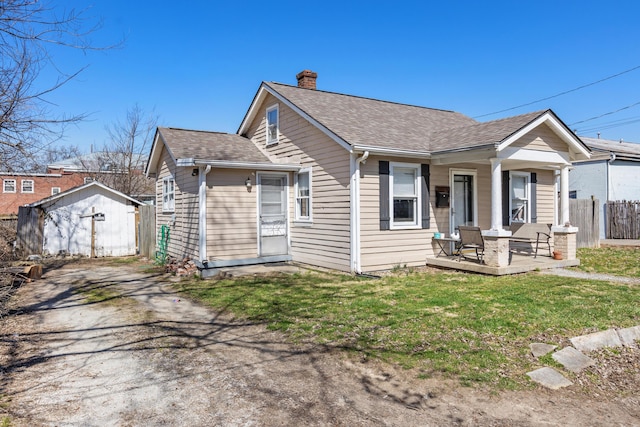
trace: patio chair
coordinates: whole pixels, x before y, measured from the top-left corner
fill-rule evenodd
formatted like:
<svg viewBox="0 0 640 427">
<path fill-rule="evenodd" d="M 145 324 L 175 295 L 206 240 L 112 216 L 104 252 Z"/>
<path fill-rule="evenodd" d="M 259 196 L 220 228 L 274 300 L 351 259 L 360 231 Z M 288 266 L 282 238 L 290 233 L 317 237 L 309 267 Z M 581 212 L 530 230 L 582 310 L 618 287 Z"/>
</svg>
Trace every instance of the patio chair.
<svg viewBox="0 0 640 427">
<path fill-rule="evenodd" d="M 473 226 L 460 226 L 458 227 L 460 238 L 458 262 L 460 261 L 464 255 L 464 249 L 474 249 L 477 260 L 482 263 L 484 254 L 484 241 L 479 227 Z"/>
</svg>

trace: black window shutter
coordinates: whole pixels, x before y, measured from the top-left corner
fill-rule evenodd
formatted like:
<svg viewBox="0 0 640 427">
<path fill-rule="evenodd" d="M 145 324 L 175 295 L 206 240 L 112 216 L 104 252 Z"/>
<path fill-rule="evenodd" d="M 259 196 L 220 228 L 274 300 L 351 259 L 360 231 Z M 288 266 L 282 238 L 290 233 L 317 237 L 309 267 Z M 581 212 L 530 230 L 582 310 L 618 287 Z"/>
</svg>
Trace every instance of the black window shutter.
<svg viewBox="0 0 640 427">
<path fill-rule="evenodd" d="M 379 161 L 379 193 L 380 215 L 380 230 L 390 230 L 390 216 L 389 193 L 389 161 Z"/>
<path fill-rule="evenodd" d="M 503 171 L 502 174 L 502 218 L 503 226 L 509 226 L 510 222 L 509 202 L 510 188 L 510 175 L 509 171 Z"/>
<path fill-rule="evenodd" d="M 430 229 L 430 192 L 429 194 L 430 183 L 429 164 L 421 164 L 421 178 L 422 210 L 421 214 L 422 218 L 422 229 Z"/>
<path fill-rule="evenodd" d="M 537 173 L 532 172 L 530 177 L 531 189 L 531 193 L 530 197 L 531 201 L 531 222 L 536 224 L 537 220 Z"/>
</svg>

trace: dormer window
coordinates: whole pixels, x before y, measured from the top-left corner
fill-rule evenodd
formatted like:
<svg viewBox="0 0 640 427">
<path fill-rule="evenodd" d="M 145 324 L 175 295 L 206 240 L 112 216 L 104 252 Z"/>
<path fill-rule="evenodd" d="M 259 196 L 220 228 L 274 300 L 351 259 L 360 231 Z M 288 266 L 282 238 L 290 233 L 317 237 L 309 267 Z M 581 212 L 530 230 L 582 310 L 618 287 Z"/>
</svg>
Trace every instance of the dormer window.
<svg viewBox="0 0 640 427">
<path fill-rule="evenodd" d="M 279 123 L 278 105 L 273 106 L 268 108 L 266 112 L 266 143 L 269 144 L 278 143 Z"/>
</svg>

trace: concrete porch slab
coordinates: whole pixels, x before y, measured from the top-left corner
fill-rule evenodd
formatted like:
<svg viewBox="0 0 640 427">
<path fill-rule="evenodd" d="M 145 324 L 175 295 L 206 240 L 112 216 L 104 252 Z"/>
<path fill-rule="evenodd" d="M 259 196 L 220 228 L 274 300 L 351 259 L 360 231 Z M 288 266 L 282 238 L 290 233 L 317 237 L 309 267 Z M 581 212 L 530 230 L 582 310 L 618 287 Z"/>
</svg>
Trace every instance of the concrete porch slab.
<svg viewBox="0 0 640 427">
<path fill-rule="evenodd" d="M 584 354 L 572 347 L 565 347 L 565 348 L 553 354 L 552 358 L 562 365 L 568 370 L 575 373 L 579 372 L 588 367 L 596 363 L 594 360 L 584 355 Z"/>
<path fill-rule="evenodd" d="M 606 347 L 617 347 L 622 346 L 622 342 L 621 342 L 617 332 L 613 329 L 597 332 L 591 334 L 575 337 L 570 339 L 573 346 L 579 351 L 586 352 L 597 350 Z"/>
<path fill-rule="evenodd" d="M 456 256 L 450 256 L 430 257 L 426 259 L 427 266 L 458 270 L 497 276 L 502 275 L 516 274 L 539 270 L 568 267 L 580 265 L 579 259 L 571 260 L 554 260 L 550 257 L 546 256 L 539 256 L 535 258 L 530 255 L 521 255 L 512 253 L 510 257 L 510 261 L 508 266 L 500 267 L 491 267 L 474 260 L 461 260 L 460 262 Z"/>
<path fill-rule="evenodd" d="M 560 373 L 554 369 L 549 367 L 544 367 L 527 373 L 527 374 L 532 380 L 550 389 L 555 390 L 574 384 Z"/>
</svg>

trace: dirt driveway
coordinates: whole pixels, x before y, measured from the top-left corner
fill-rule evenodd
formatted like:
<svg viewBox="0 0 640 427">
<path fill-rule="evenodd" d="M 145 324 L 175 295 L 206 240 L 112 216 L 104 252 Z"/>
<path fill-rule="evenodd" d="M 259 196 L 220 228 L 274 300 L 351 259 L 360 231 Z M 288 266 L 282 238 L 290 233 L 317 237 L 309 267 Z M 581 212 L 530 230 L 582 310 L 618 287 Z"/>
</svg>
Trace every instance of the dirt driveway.
<svg viewBox="0 0 640 427">
<path fill-rule="evenodd" d="M 0 406 L 14 425 L 135 426 L 318 426 L 565 425 L 640 425 L 637 401 L 588 398 L 574 390 L 507 392 L 498 395 L 460 386 L 441 379 L 418 380 L 408 372 L 370 361 L 362 362 L 315 347 L 298 348 L 287 343 L 281 334 L 269 331 L 262 325 L 238 323 L 175 294 L 165 277 L 143 272 L 139 265 L 119 266 L 83 262 L 47 272 L 42 280 L 22 286 L 12 302 L 19 313 L 2 321 Z M 90 288 L 103 295 L 119 294 L 128 297 L 90 304 L 81 290 Z"/>
</svg>

